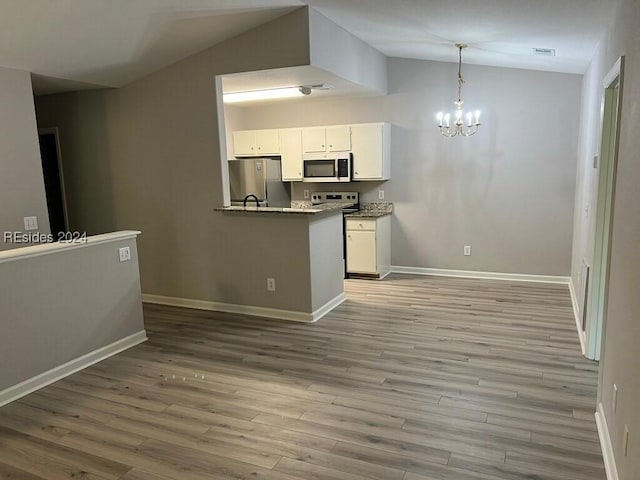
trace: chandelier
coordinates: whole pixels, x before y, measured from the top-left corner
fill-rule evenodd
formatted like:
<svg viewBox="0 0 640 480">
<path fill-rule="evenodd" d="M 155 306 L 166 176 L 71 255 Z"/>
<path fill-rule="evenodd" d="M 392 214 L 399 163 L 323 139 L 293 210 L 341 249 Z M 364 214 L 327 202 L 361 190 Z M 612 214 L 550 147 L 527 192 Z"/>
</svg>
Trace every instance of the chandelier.
<svg viewBox="0 0 640 480">
<path fill-rule="evenodd" d="M 464 80 L 461 73 L 462 57 L 462 50 L 468 46 L 465 44 L 455 44 L 459 51 L 458 86 L 458 99 L 454 103 L 456 106 L 453 125 L 450 124 L 451 118 L 449 113 L 438 112 L 437 116 L 440 132 L 444 137 L 454 137 L 458 135 L 465 136 L 470 136 L 476 133 L 480 125 L 479 119 L 481 111 L 477 110 L 473 113 L 469 112 L 465 115 L 462 109 L 463 103 L 461 96 L 461 91 Z M 466 126 L 463 120 L 463 115 L 466 119 Z"/>
</svg>

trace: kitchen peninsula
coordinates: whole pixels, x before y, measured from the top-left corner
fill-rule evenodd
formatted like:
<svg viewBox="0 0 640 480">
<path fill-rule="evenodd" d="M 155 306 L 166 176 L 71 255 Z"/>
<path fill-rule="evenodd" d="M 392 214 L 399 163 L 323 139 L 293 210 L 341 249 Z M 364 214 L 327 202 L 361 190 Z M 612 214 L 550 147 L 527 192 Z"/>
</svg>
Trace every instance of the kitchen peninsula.
<svg viewBox="0 0 640 480">
<path fill-rule="evenodd" d="M 349 205 L 351 204 L 333 203 L 324 204 L 309 206 L 276 207 L 234 206 L 216 208 L 215 211 L 232 212 L 252 213 L 265 214 L 282 214 L 305 215 L 314 215 L 332 212 L 341 211 L 345 205 Z"/>
<path fill-rule="evenodd" d="M 225 226 L 224 232 L 229 236 L 226 246 L 228 257 L 235 259 L 234 271 L 228 273 L 229 283 L 225 295 L 232 303 L 221 306 L 223 310 L 281 319 L 305 322 L 315 322 L 345 300 L 344 290 L 343 227 L 342 204 L 324 204 L 306 208 L 252 207 L 227 206 L 215 209 Z"/>
</svg>

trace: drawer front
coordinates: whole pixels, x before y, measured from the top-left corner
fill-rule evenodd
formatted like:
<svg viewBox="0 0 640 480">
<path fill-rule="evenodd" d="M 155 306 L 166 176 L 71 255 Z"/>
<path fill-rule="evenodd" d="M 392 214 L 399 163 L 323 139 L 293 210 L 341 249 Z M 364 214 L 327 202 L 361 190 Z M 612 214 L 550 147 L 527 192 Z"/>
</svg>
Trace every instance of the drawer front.
<svg viewBox="0 0 640 480">
<path fill-rule="evenodd" d="M 376 219 L 371 219 L 347 218 L 346 227 L 347 230 L 351 230 L 358 231 L 356 230 L 372 231 L 376 231 Z"/>
</svg>

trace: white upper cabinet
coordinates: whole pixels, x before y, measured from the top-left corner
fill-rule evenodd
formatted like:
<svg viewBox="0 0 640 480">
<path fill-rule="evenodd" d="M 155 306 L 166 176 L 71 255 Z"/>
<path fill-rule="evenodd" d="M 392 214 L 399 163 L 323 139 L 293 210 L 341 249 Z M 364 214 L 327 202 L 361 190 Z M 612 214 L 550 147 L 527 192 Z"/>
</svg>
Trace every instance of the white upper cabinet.
<svg viewBox="0 0 640 480">
<path fill-rule="evenodd" d="M 359 181 L 375 181 L 388 180 L 390 176 L 390 125 L 386 123 L 368 123 L 362 124 L 278 129 L 234 131 L 233 135 L 234 157 L 281 156 L 283 181 L 301 181 L 303 176 L 303 156 L 307 153 L 330 157 L 333 152 L 352 152 L 353 158 L 352 179 Z"/>
<path fill-rule="evenodd" d="M 344 151 L 351 151 L 351 146 L 350 129 L 348 125 L 343 126 L 311 127 L 302 129 L 302 135 L 303 153 L 309 153 L 335 152 Z"/>
<path fill-rule="evenodd" d="M 233 132 L 234 156 L 238 157 L 243 156 L 268 156 L 280 154 L 279 139 L 279 131 L 275 129 L 270 129 L 266 130 L 255 130 L 239 131 Z"/>
<path fill-rule="evenodd" d="M 302 129 L 298 128 L 290 128 L 279 130 L 279 140 L 281 160 L 282 176 L 282 181 L 301 181 L 303 169 L 302 150 Z"/>
<path fill-rule="evenodd" d="M 258 155 L 277 155 L 280 153 L 279 140 L 279 130 L 270 129 L 272 130 L 256 130 L 256 143 L 257 151 Z"/>
<path fill-rule="evenodd" d="M 234 156 L 244 156 L 255 155 L 255 131 L 237 131 L 233 132 L 233 136 Z"/>
<path fill-rule="evenodd" d="M 326 133 L 327 151 L 331 152 L 350 151 L 352 146 L 351 141 L 350 126 L 331 126 L 326 128 Z"/>
<path fill-rule="evenodd" d="M 326 152 L 326 136 L 325 127 L 314 127 L 310 128 L 302 128 L 302 136 L 303 152 L 306 153 Z"/>
<path fill-rule="evenodd" d="M 390 178 L 390 125 L 387 123 L 372 123 L 370 124 L 361 124 L 351 125 L 351 149 L 353 156 L 353 180 L 386 180 Z"/>
</svg>

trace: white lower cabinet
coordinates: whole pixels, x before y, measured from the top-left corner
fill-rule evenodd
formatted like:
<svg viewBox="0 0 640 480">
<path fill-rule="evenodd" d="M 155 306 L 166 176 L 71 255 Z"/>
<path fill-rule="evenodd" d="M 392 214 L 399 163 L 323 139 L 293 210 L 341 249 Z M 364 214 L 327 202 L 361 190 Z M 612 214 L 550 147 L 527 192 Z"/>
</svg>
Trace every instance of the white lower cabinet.
<svg viewBox="0 0 640 480">
<path fill-rule="evenodd" d="M 368 276 L 376 278 L 382 278 L 390 272 L 390 214 L 382 217 L 372 218 L 363 218 L 355 217 L 346 219 L 346 253 L 347 273 Z"/>
<path fill-rule="evenodd" d="M 376 255 L 376 231 L 347 231 L 347 271 L 350 273 L 376 273 L 377 268 Z"/>
</svg>

